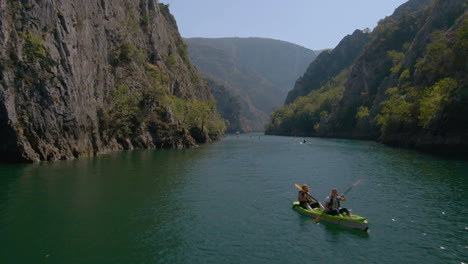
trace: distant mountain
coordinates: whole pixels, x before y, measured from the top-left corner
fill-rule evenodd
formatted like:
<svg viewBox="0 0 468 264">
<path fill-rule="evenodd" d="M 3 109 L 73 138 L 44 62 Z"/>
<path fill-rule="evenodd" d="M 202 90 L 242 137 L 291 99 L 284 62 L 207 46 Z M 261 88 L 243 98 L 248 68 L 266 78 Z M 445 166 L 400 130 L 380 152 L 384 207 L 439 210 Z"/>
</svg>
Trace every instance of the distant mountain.
<svg viewBox="0 0 468 264">
<path fill-rule="evenodd" d="M 203 77 L 212 89 L 217 102 L 217 108 L 224 119 L 228 121 L 228 133 L 242 132 L 261 131 L 264 129 L 263 124 L 268 119 L 268 115 L 262 111 L 254 107 L 249 97 L 248 97 L 238 89 L 215 77 L 207 74 L 203 74 Z"/>
<path fill-rule="evenodd" d="M 353 62 L 349 65 L 344 61 L 331 61 L 320 58 L 331 55 L 323 54 L 314 61 L 303 76 L 301 85 L 290 92 L 287 103 L 284 107 L 276 109 L 267 125 L 266 134 L 323 136 L 327 137 L 374 139 L 390 145 L 415 148 L 426 151 L 447 154 L 461 153 L 468 154 L 468 88 L 467 70 L 468 16 L 465 0 L 410 0 L 395 10 L 393 15 L 381 20 L 376 28 L 369 33 L 362 50 L 356 54 Z M 333 76 L 323 76 L 318 72 L 331 66 L 341 71 Z M 337 53 L 342 43 L 328 54 Z"/>
<path fill-rule="evenodd" d="M 258 72 L 265 78 L 285 92 L 289 91 L 297 79 L 305 70 L 308 66 L 317 56 L 319 52 L 314 51 L 295 44 L 279 40 L 264 38 L 255 38 L 195 38 L 185 39 L 189 45 L 195 42 L 207 44 L 227 52 L 232 56 L 238 59 L 240 63 Z"/>
<path fill-rule="evenodd" d="M 281 105 L 288 91 L 293 85 L 295 80 L 303 73 L 307 66 L 316 56 L 316 52 L 294 44 L 278 40 L 258 38 L 222 38 L 218 39 L 196 38 L 184 39 L 187 44 L 191 60 L 212 84 L 216 83 L 215 87 L 222 87 L 234 94 L 241 106 L 240 116 L 243 121 L 226 119 L 232 124 L 242 124 L 238 129 L 243 132 L 256 131 L 263 131 L 263 126 L 273 108 Z M 223 114 L 223 105 L 218 103 L 221 114 Z M 225 101 L 224 98 L 216 98 L 218 102 Z M 227 93 L 219 93 L 220 97 Z M 233 128 L 227 130 L 232 133 Z"/>
</svg>

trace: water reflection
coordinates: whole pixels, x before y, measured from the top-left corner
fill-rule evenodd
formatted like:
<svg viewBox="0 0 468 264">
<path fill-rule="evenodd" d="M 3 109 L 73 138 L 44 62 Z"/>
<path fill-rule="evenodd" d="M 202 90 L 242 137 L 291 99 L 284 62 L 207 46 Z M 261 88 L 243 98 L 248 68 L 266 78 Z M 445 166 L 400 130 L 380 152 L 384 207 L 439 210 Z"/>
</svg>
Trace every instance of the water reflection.
<svg viewBox="0 0 468 264">
<path fill-rule="evenodd" d="M 468 163 L 439 159 L 409 151 L 389 149 L 372 142 L 310 138 L 305 145 L 291 138 L 262 136 L 261 138 L 241 135 L 194 149 L 179 150 L 130 151 L 71 161 L 47 162 L 10 168 L 0 167 L 0 172 L 10 171 L 0 179 L 0 237 L 0 263 L 40 263 L 48 253 L 49 263 L 106 263 L 219 263 L 220 259 L 226 263 L 289 263 L 306 259 L 325 263 L 335 258 L 353 263 L 402 263 L 414 261 L 433 263 L 449 262 L 460 263 L 466 254 L 466 216 L 460 212 L 464 209 L 463 191 L 467 189 Z M 324 222 L 315 225 L 310 218 L 301 215 L 291 209 L 291 201 L 297 198 L 296 184 L 308 183 L 315 197 L 320 199 L 329 194 L 331 188 L 336 187 L 343 191 L 362 176 L 362 182 L 348 193 L 348 201 L 342 205 L 370 220 L 370 232 L 366 233 Z"/>
</svg>

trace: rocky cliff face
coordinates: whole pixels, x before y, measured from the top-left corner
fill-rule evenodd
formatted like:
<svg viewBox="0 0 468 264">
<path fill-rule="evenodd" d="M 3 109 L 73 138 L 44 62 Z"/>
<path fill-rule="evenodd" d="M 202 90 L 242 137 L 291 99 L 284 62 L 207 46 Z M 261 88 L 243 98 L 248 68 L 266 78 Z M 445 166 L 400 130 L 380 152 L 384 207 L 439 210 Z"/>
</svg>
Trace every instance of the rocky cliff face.
<svg viewBox="0 0 468 264">
<path fill-rule="evenodd" d="M 36 0 L 14 1 L 0 0 L 0 157 L 5 160 L 28 161 L 66 159 L 113 150 L 137 148 L 172 147 L 183 147 L 195 144 L 195 139 L 202 141 L 217 137 L 222 131 L 205 132 L 205 127 L 186 123 L 180 116 L 186 113 L 177 109 L 183 104 L 197 101 L 209 103 L 211 93 L 189 61 L 186 48 L 180 36 L 174 19 L 166 6 L 154 0 L 129 1 L 125 0 Z"/>
</svg>

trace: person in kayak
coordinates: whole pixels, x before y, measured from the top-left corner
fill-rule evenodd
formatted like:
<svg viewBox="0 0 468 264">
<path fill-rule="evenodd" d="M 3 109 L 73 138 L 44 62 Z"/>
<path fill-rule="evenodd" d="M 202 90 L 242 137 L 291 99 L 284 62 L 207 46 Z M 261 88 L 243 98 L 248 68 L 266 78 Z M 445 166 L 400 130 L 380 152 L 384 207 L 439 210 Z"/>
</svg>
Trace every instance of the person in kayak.
<svg viewBox="0 0 468 264">
<path fill-rule="evenodd" d="M 302 190 L 299 191 L 298 195 L 298 199 L 300 203 L 300 206 L 306 209 L 311 210 L 314 208 L 316 208 L 320 207 L 320 203 L 311 197 L 309 190 L 309 186 L 307 184 L 303 184 L 302 186 Z"/>
<path fill-rule="evenodd" d="M 338 195 L 338 191 L 335 187 L 331 192 L 331 195 L 326 197 L 324 202 L 325 206 L 325 212 L 330 215 L 337 215 L 341 217 L 343 217 L 342 213 L 343 214 L 345 213 L 350 217 L 352 217 L 348 209 L 340 207 L 340 201 L 347 201 L 347 200 L 344 194 L 340 195 Z"/>
</svg>

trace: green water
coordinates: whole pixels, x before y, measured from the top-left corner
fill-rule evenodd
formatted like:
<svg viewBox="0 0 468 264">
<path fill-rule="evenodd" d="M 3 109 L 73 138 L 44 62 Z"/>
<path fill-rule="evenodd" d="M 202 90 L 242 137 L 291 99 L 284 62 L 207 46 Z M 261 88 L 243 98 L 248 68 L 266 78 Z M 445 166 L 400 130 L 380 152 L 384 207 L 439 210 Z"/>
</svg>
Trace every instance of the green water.
<svg viewBox="0 0 468 264">
<path fill-rule="evenodd" d="M 28 165 L 0 165 L 0 263 L 249 263 L 396 263 L 468 263 L 468 220 L 466 206 L 468 183 L 468 162 L 443 159 L 407 150 L 393 149 L 372 142 L 309 138 L 308 144 L 299 144 L 300 138 L 243 135 L 185 150 L 130 151 L 71 161 L 51 162 Z M 370 231 L 366 233 L 324 223 L 314 224 L 311 219 L 292 210 L 290 204 L 298 196 L 294 184 L 308 183 L 314 196 L 322 198 L 334 187 L 344 191 L 361 176 L 365 178 L 348 195 L 348 202 L 341 204 L 370 220 Z"/>
</svg>

